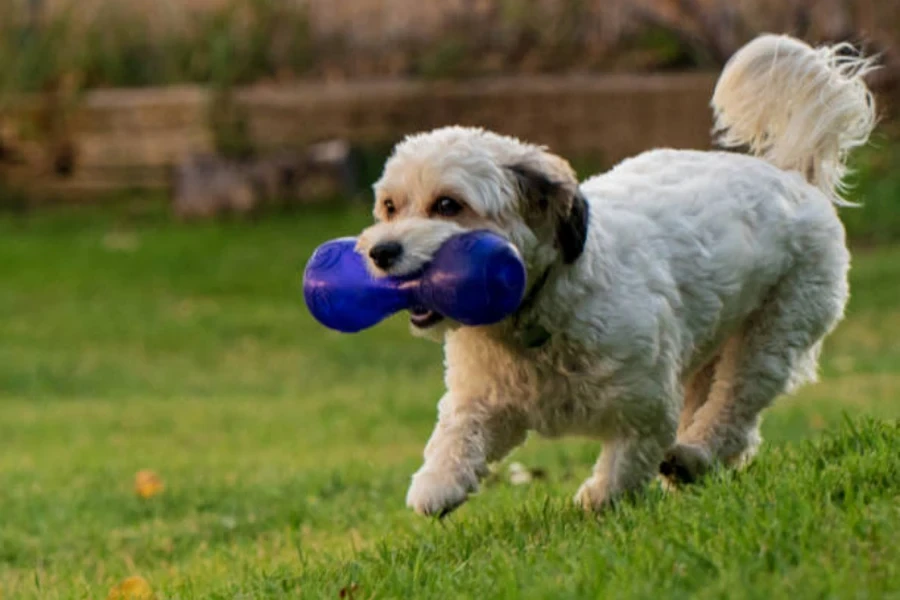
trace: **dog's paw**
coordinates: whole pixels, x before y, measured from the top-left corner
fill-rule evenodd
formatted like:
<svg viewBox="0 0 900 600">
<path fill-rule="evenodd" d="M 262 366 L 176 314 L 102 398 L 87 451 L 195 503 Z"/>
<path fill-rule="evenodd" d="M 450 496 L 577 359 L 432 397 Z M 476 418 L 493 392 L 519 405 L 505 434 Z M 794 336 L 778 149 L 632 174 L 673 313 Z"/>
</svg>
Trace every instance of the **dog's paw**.
<svg viewBox="0 0 900 600">
<path fill-rule="evenodd" d="M 660 474 L 673 483 L 692 483 L 707 473 L 712 465 L 712 461 L 707 451 L 702 447 L 690 444 L 677 443 L 666 454 L 660 466 Z"/>
<path fill-rule="evenodd" d="M 660 473 L 656 476 L 656 480 L 660 488 L 663 492 L 668 493 L 674 494 L 679 492 L 680 490 L 679 486 L 672 480 L 665 476 Z"/>
<path fill-rule="evenodd" d="M 414 475 L 406 499 L 406 505 L 420 515 L 444 517 L 465 502 L 469 494 L 477 490 L 477 481 L 474 475 L 468 477 L 454 473 L 423 469 Z"/>
<path fill-rule="evenodd" d="M 592 476 L 583 482 L 573 499 L 576 505 L 589 512 L 599 512 L 608 506 L 611 502 L 611 497 L 608 483 L 605 478 L 601 479 L 596 476 Z"/>
</svg>

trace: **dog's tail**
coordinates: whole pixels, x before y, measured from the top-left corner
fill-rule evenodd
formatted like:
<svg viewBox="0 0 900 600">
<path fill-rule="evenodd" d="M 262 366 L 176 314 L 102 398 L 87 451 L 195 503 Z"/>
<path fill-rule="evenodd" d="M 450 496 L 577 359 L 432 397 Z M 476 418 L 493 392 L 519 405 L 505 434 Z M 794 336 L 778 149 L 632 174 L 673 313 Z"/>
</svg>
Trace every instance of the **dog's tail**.
<svg viewBox="0 0 900 600">
<path fill-rule="evenodd" d="M 873 59 L 860 57 L 848 43 L 815 49 L 792 37 L 767 34 L 757 38 L 738 50 L 726 65 L 718 81 L 712 100 L 717 140 L 723 147 L 748 147 L 752 153 L 783 169 L 799 171 L 838 204 L 846 204 L 841 198 L 842 180 L 847 171 L 845 162 L 850 150 L 865 144 L 876 122 L 874 100 L 862 77 L 875 67 Z"/>
</svg>

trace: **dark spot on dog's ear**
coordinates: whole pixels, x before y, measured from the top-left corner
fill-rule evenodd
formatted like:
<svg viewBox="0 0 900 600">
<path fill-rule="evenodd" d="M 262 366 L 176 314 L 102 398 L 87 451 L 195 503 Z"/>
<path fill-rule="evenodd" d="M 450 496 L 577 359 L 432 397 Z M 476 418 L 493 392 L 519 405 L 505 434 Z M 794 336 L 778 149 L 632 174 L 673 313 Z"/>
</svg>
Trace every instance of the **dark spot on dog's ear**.
<svg viewBox="0 0 900 600">
<path fill-rule="evenodd" d="M 555 195 L 559 185 L 543 174 L 524 165 L 512 165 L 507 168 L 513 173 L 522 192 L 527 204 L 542 211 L 546 211 L 549 207 L 550 198 Z"/>
<path fill-rule="evenodd" d="M 528 208 L 555 219 L 555 227 L 556 241 L 565 264 L 571 264 L 582 254 L 587 236 L 588 214 L 588 204 L 576 185 L 564 182 L 555 181 L 545 174 L 524 165 L 512 165 L 507 168 L 514 174 Z"/>
<path fill-rule="evenodd" d="M 588 204 L 582 194 L 576 190 L 573 196 L 572 204 L 567 216 L 561 217 L 557 225 L 556 236 L 565 263 L 570 264 L 579 258 L 583 252 L 587 237 L 589 214 Z"/>
</svg>

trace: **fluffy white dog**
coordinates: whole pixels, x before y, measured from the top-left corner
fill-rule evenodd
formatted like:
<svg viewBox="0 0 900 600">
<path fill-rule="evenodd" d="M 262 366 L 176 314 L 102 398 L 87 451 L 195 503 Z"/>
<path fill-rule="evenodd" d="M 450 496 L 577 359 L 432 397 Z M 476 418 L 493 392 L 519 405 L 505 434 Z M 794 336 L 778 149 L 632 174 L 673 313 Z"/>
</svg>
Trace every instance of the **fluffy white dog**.
<svg viewBox="0 0 900 600">
<path fill-rule="evenodd" d="M 622 494 L 637 490 L 660 473 L 674 481 L 692 481 L 716 464 L 741 466 L 758 450 L 760 414 L 779 395 L 814 377 L 822 339 L 841 319 L 848 296 L 846 235 L 836 212 L 847 151 L 865 143 L 875 122 L 873 99 L 861 78 L 873 65 L 839 46 L 816 49 L 790 37 L 765 35 L 744 46 L 725 67 L 712 98 L 720 144 L 746 147 L 751 154 L 656 149 L 625 161 L 610 171 L 579 184 L 568 162 L 540 147 L 475 128 L 449 127 L 409 137 L 396 147 L 375 187 L 377 223 L 361 234 L 359 248 L 376 274 L 404 274 L 420 268 L 446 238 L 464 230 L 489 229 L 504 236 L 519 248 L 529 272 L 529 291 L 517 314 L 496 326 L 467 328 L 426 310 L 411 312 L 412 329 L 445 341 L 447 391 L 438 406 L 439 419 L 407 496 L 408 506 L 425 515 L 444 515 L 467 500 L 492 461 L 500 460 L 532 431 L 548 436 L 584 434 L 602 440 L 602 451 L 592 473 L 576 494 L 576 503 L 595 511 Z"/>
</svg>

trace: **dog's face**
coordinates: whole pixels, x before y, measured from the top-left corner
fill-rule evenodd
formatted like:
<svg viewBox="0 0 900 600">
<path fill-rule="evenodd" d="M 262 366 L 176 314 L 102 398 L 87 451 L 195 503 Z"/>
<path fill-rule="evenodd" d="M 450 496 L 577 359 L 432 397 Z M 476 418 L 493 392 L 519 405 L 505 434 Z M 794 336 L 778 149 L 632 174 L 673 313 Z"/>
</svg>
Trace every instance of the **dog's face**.
<svg viewBox="0 0 900 600">
<path fill-rule="evenodd" d="M 572 262 L 582 251 L 586 233 L 586 217 L 583 199 L 579 194 L 574 173 L 566 161 L 537 147 L 475 128 L 449 127 L 410 137 L 397 145 L 374 189 L 376 224 L 362 231 L 357 247 L 375 276 L 404 275 L 417 271 L 430 261 L 436 250 L 450 237 L 469 230 L 490 230 L 503 236 L 515 245 L 523 257 L 531 281 L 556 261 Z M 439 337 L 445 327 L 454 327 L 441 316 L 424 308 L 410 310 L 410 322 L 415 333 L 428 332 Z"/>
</svg>

